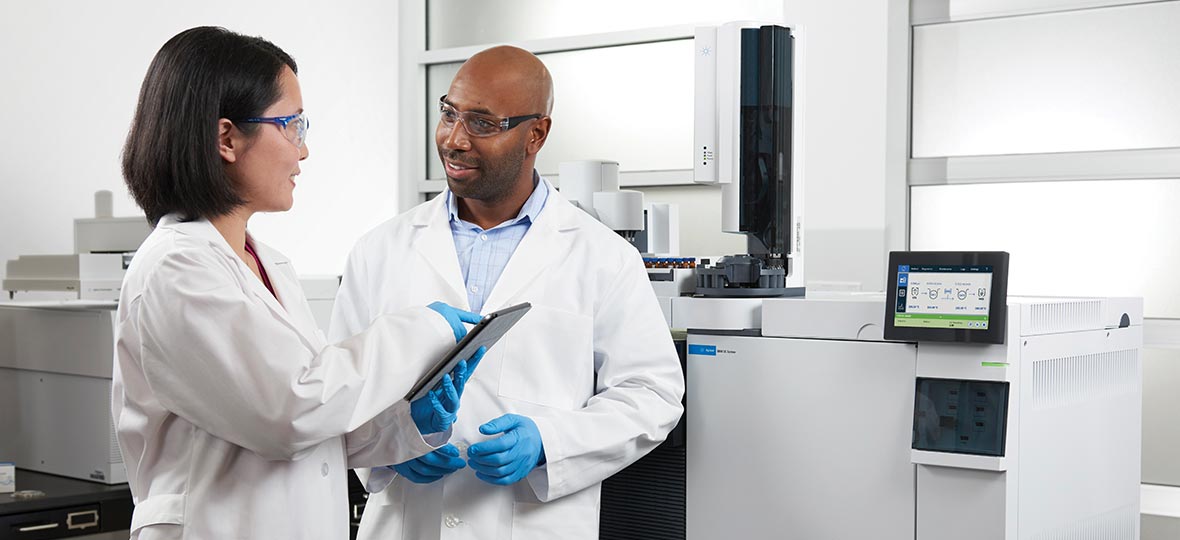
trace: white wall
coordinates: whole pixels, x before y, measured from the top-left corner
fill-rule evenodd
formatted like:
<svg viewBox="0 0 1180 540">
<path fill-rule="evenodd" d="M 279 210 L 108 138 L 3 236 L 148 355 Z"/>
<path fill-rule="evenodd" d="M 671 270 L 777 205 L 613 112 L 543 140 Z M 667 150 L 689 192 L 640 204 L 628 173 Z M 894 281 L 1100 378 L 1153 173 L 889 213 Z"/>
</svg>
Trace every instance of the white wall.
<svg viewBox="0 0 1180 540">
<path fill-rule="evenodd" d="M 165 2 L 129 0 L 114 3 L 82 1 L 28 2 L 0 0 L 0 232 L 0 262 L 25 254 L 72 252 L 72 218 L 93 215 L 92 192 L 104 188 L 115 193 L 115 215 L 143 215 L 127 194 L 120 173 L 119 156 L 143 77 L 150 60 L 163 43 L 181 30 L 198 25 L 217 25 L 271 40 L 292 55 L 299 65 L 305 107 L 313 122 L 308 141 L 310 156 L 303 164 L 292 212 L 255 217 L 250 228 L 262 240 L 291 256 L 300 274 L 340 274 L 350 246 L 362 233 L 396 212 L 397 4 L 392 2 L 357 0 L 328 3 L 297 0 L 251 2 L 208 0 L 201 2 Z"/>
</svg>

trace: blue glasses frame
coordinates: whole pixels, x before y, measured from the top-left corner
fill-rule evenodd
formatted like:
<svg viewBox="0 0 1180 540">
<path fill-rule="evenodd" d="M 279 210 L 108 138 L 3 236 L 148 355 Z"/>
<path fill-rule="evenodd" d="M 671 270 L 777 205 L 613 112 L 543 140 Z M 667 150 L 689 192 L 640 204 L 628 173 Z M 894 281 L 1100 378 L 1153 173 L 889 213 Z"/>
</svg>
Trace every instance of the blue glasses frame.
<svg viewBox="0 0 1180 540">
<path fill-rule="evenodd" d="M 297 113 L 299 114 L 277 117 L 253 117 L 242 120 L 243 123 L 264 123 L 273 124 L 280 127 L 283 131 L 287 139 L 298 148 L 302 148 L 306 138 L 306 134 L 310 126 L 310 122 L 305 113 Z M 287 127 L 294 122 L 297 127 L 295 133 L 289 133 Z"/>
</svg>

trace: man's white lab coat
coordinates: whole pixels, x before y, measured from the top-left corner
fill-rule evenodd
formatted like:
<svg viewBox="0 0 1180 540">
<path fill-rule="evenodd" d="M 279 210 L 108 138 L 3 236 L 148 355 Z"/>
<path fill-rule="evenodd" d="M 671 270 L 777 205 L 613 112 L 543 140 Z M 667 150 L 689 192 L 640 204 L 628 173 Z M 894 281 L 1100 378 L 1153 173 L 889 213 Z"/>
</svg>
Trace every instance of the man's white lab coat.
<svg viewBox="0 0 1180 540">
<path fill-rule="evenodd" d="M 468 466 L 433 484 L 417 485 L 387 469 L 358 472 L 372 493 L 362 519 L 360 540 L 487 539 L 598 539 L 600 483 L 659 445 L 681 417 L 684 380 L 672 340 L 637 251 L 622 238 L 574 206 L 551 187 L 547 203 L 522 240 L 484 304 L 485 314 L 527 300 L 534 308 L 486 355 L 465 389 L 452 439 L 466 460 L 466 447 L 489 438 L 478 433 L 478 426 L 505 413 L 525 414 L 538 424 L 547 462 L 515 485 L 504 487 L 481 482 Z M 331 336 L 348 335 L 380 315 L 437 299 L 465 309 L 468 303 L 443 195 L 383 224 L 362 238 L 352 253 L 334 309 Z"/>
</svg>

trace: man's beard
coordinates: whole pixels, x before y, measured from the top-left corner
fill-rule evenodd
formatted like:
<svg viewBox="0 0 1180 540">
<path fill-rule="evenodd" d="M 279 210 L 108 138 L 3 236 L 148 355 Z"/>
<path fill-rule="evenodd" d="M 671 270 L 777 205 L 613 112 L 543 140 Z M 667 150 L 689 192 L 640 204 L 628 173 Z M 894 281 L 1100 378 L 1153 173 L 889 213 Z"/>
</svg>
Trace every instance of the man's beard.
<svg viewBox="0 0 1180 540">
<path fill-rule="evenodd" d="M 480 160 L 476 163 L 469 164 L 478 167 L 481 174 L 476 180 L 464 182 L 456 181 L 447 174 L 447 184 L 452 193 L 458 197 L 476 200 L 486 203 L 494 203 L 502 200 L 508 196 L 512 191 L 522 168 L 526 156 L 523 150 L 518 153 L 507 154 L 501 161 L 490 161 Z M 441 157 L 464 164 L 461 154 L 457 152 L 440 152 Z M 444 172 L 446 167 L 444 161 Z"/>
</svg>

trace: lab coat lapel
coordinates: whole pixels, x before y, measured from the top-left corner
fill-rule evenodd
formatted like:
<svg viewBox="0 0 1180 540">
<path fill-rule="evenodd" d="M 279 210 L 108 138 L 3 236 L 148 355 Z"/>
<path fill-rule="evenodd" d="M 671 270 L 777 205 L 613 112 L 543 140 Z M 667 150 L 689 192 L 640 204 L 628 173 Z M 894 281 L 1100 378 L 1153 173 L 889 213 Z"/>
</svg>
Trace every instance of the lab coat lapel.
<svg viewBox="0 0 1180 540">
<path fill-rule="evenodd" d="M 251 280 L 255 294 L 267 302 L 271 309 L 287 320 L 309 343 L 322 346 L 327 343 L 320 343 L 321 338 L 317 332 L 318 328 L 308 306 L 300 283 L 290 260 L 277 251 L 251 237 L 251 241 L 259 257 L 278 298 L 277 308 L 271 304 L 276 300 L 259 280 Z"/>
<path fill-rule="evenodd" d="M 277 318 L 298 332 L 308 346 L 314 347 L 317 343 L 314 323 L 309 327 L 298 323 L 270 292 L 260 280 L 255 277 L 243 261 L 237 256 L 221 234 L 209 221 L 203 219 L 189 222 L 180 222 L 173 216 L 169 215 L 162 219 L 159 226 L 173 229 L 181 233 L 201 238 L 210 242 L 221 255 L 229 260 L 229 264 L 239 270 L 249 292 L 253 294 L 271 310 Z M 298 282 L 294 278 L 289 262 L 277 252 L 256 242 L 252 242 L 279 296 L 288 299 L 288 303 L 298 306 L 303 293 L 290 290 L 291 282 L 298 288 Z M 267 263 L 276 259 L 282 259 L 285 264 L 281 266 Z M 297 292 L 300 296 L 291 296 Z"/>
<path fill-rule="evenodd" d="M 519 244 L 492 290 L 484 305 L 485 312 L 498 310 L 515 302 L 520 292 L 556 261 L 563 260 L 572 247 L 567 233 L 578 228 L 576 216 L 572 211 L 580 211 L 575 208 L 551 186 L 546 205 Z M 528 301 L 528 298 L 519 298 L 519 301 Z"/>
<path fill-rule="evenodd" d="M 435 197 L 429 204 L 418 206 L 411 221 L 415 230 L 412 242 L 413 249 L 422 257 L 449 289 L 449 299 L 444 296 L 443 301 L 463 309 L 469 309 L 462 273 L 458 259 L 446 209 L 445 192 Z"/>
</svg>

